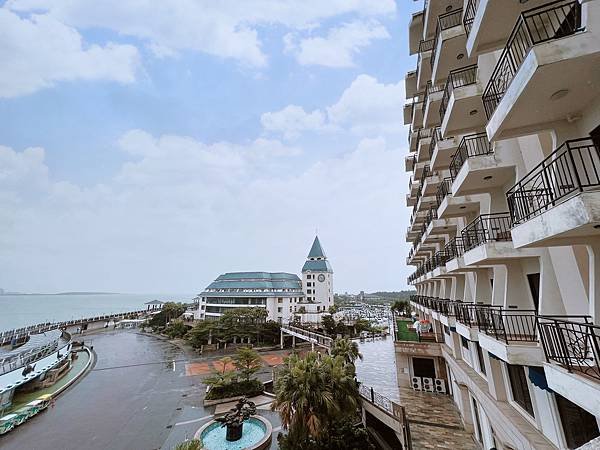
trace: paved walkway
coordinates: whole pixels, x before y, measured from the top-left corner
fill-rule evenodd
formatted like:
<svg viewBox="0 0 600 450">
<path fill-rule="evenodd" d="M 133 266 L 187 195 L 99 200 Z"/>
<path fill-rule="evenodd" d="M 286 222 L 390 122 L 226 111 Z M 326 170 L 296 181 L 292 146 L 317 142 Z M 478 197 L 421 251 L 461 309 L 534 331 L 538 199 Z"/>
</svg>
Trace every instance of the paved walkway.
<svg viewBox="0 0 600 450">
<path fill-rule="evenodd" d="M 475 450 L 480 448 L 473 439 L 472 434 L 464 430 L 460 416 L 450 396 L 425 392 L 415 391 L 410 388 L 399 388 L 400 394 L 400 403 L 404 406 L 409 421 L 412 440 L 413 450 L 436 449 L 448 449 Z"/>
</svg>

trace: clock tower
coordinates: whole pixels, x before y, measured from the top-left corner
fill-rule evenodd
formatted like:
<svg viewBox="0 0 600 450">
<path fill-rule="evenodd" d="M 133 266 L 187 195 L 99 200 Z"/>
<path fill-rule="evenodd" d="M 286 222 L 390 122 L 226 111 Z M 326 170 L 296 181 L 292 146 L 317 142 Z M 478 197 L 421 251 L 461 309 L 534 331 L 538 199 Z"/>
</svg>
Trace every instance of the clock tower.
<svg viewBox="0 0 600 450">
<path fill-rule="evenodd" d="M 328 311 L 329 307 L 333 305 L 333 271 L 320 243 L 318 236 L 316 236 L 308 255 L 307 260 L 302 269 L 302 282 L 305 295 L 305 308 L 308 313 L 320 313 Z"/>
</svg>

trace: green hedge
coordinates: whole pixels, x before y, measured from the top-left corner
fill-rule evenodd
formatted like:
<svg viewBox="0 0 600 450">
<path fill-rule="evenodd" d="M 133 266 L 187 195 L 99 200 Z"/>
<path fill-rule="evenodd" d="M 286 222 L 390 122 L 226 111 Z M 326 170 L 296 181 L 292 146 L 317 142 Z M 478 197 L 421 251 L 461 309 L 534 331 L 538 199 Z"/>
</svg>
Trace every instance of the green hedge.
<svg viewBox="0 0 600 450">
<path fill-rule="evenodd" d="M 243 381 L 235 382 L 219 387 L 212 387 L 209 391 L 206 397 L 207 400 L 214 400 L 245 395 L 245 396 L 250 397 L 260 395 L 263 391 L 263 383 L 258 380 L 252 380 L 248 381 Z"/>
</svg>

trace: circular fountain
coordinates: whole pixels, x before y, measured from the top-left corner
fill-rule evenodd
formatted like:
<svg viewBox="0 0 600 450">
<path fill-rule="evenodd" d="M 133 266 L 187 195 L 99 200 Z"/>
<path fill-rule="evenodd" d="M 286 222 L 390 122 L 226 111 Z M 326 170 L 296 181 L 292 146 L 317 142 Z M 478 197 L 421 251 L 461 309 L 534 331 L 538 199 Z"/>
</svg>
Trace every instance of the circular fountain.
<svg viewBox="0 0 600 450">
<path fill-rule="evenodd" d="M 238 402 L 227 414 L 208 423 L 199 429 L 195 434 L 195 438 L 200 440 L 204 449 L 209 450 L 261 450 L 269 448 L 271 441 L 272 427 L 269 421 L 260 416 L 254 416 L 256 409 L 255 404 L 242 397 Z"/>
</svg>

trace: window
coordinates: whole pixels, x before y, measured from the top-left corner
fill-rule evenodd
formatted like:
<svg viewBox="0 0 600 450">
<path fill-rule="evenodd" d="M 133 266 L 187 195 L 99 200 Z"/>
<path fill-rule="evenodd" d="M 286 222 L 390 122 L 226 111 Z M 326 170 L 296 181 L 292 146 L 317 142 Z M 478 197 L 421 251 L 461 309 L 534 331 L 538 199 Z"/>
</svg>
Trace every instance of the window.
<svg viewBox="0 0 600 450">
<path fill-rule="evenodd" d="M 465 337 L 461 335 L 461 343 L 463 348 L 467 350 L 469 350 L 469 340 L 465 338 Z"/>
<path fill-rule="evenodd" d="M 483 351 L 479 343 L 474 344 L 476 345 L 478 359 L 480 370 L 482 374 L 486 375 L 486 371 L 484 357 Z"/>
<path fill-rule="evenodd" d="M 443 326 L 443 330 L 446 335 L 450 336 L 450 330 L 448 326 L 444 325 Z"/>
<path fill-rule="evenodd" d="M 282 307 L 278 307 L 277 311 L 280 312 L 282 312 Z"/>
<path fill-rule="evenodd" d="M 600 435 L 597 422 L 595 416 L 571 402 L 567 399 L 555 393 L 556 400 L 568 448 L 573 449 L 577 448 Z"/>
<path fill-rule="evenodd" d="M 282 303 L 283 301 L 283 299 L 282 298 L 278 298 L 278 303 Z"/>
<path fill-rule="evenodd" d="M 523 366 L 507 364 L 508 373 L 510 382 L 513 400 L 525 410 L 530 415 L 534 417 L 533 407 L 528 387 L 526 374 Z"/>
<path fill-rule="evenodd" d="M 477 440 L 481 443 L 483 443 L 482 429 L 481 427 L 479 413 L 477 401 L 473 398 L 471 397 L 473 409 L 473 414 L 476 424 L 477 433 L 476 436 Z"/>
<path fill-rule="evenodd" d="M 535 309 L 538 310 L 539 302 L 539 297 L 540 273 L 533 273 L 531 274 L 527 274 L 527 278 Z"/>
<path fill-rule="evenodd" d="M 424 358 L 412 357 L 413 376 L 418 377 L 423 377 L 436 378 L 435 363 L 433 359 L 429 358 Z"/>
</svg>

